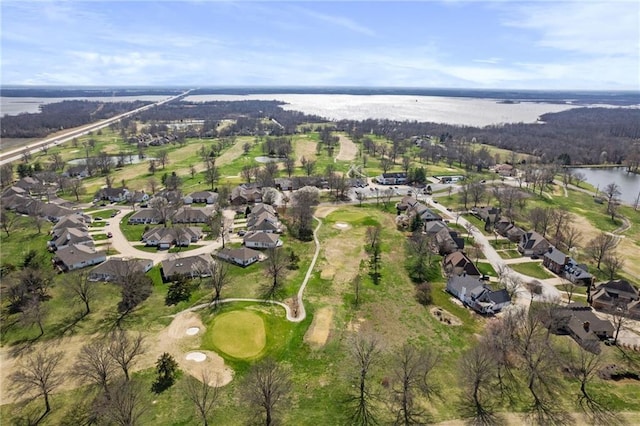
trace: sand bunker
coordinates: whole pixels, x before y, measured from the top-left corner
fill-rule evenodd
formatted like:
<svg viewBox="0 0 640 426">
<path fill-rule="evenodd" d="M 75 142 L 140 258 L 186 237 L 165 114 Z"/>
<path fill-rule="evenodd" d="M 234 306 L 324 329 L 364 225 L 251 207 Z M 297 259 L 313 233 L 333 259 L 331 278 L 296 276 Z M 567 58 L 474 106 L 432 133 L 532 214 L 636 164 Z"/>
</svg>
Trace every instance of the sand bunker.
<svg viewBox="0 0 640 426">
<path fill-rule="evenodd" d="M 330 333 L 333 316 L 333 309 L 329 307 L 325 307 L 318 309 L 314 316 L 313 321 L 310 327 L 307 331 L 304 337 L 304 341 L 309 344 L 313 348 L 319 348 L 325 345 Z"/>
<path fill-rule="evenodd" d="M 186 330 L 186 334 L 190 336 L 196 335 L 199 332 L 200 328 L 198 327 L 191 327 Z"/>
<path fill-rule="evenodd" d="M 202 362 L 206 360 L 206 356 L 204 353 L 200 352 L 191 352 L 187 354 L 185 358 L 188 360 L 198 362 Z"/>
<path fill-rule="evenodd" d="M 434 307 L 429 310 L 433 316 L 441 322 L 448 325 L 459 326 L 463 324 L 458 318 L 447 311 L 438 307 Z"/>
<path fill-rule="evenodd" d="M 340 222 L 339 222 L 334 225 L 335 228 L 344 230 L 345 229 L 349 229 L 350 227 L 350 225 L 346 223 Z"/>
</svg>

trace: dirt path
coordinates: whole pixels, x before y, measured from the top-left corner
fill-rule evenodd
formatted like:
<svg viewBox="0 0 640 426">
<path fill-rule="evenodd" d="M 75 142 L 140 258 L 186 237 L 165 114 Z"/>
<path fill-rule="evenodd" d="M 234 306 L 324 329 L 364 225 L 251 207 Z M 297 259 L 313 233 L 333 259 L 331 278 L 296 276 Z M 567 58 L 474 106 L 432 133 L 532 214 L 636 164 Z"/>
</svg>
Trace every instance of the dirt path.
<svg viewBox="0 0 640 426">
<path fill-rule="evenodd" d="M 336 161 L 352 161 L 355 159 L 358 152 L 358 148 L 356 144 L 349 138 L 343 135 L 339 135 L 340 150 L 338 154 L 335 158 Z"/>
</svg>

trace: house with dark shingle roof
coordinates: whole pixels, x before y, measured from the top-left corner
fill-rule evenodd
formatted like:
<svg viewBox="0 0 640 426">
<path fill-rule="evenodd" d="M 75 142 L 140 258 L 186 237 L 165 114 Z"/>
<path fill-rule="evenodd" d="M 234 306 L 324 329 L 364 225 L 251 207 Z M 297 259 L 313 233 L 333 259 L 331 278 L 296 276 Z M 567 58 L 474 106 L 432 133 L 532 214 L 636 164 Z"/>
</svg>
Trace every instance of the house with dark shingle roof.
<svg viewBox="0 0 640 426">
<path fill-rule="evenodd" d="M 160 213 L 157 209 L 153 208 L 143 208 L 134 213 L 128 220 L 129 224 L 156 224 L 160 223 L 161 219 Z"/>
<path fill-rule="evenodd" d="M 183 206 L 176 212 L 172 219 L 172 223 L 207 223 L 209 219 L 214 213 L 213 208 L 209 207 L 199 207 Z"/>
<path fill-rule="evenodd" d="M 447 274 L 451 276 L 454 275 L 463 275 L 478 277 L 483 276 L 478 269 L 470 259 L 463 253 L 459 251 L 456 251 L 446 256 L 443 261 L 444 268 Z"/>
<path fill-rule="evenodd" d="M 100 200 L 107 200 L 113 202 L 121 202 L 126 200 L 126 197 L 129 192 L 127 188 L 122 187 L 120 188 L 101 188 L 96 194 L 96 198 Z"/>
<path fill-rule="evenodd" d="M 254 232 L 248 232 L 244 237 L 243 242 L 246 247 L 253 248 L 261 249 L 270 248 L 274 248 L 282 246 L 282 242 L 279 237 L 278 233 L 262 232 Z"/>
<path fill-rule="evenodd" d="M 200 191 L 198 192 L 194 192 L 184 197 L 183 200 L 184 204 L 200 203 L 213 204 L 217 203 L 218 197 L 218 193 L 211 191 Z"/>
<path fill-rule="evenodd" d="M 635 319 L 640 319 L 640 297 L 638 289 L 632 284 L 626 280 L 621 279 L 619 280 L 613 280 L 602 284 L 597 287 L 591 297 L 591 304 L 595 309 L 609 312 L 620 309 L 627 312 L 628 316 Z"/>
<path fill-rule="evenodd" d="M 556 248 L 552 246 L 543 254 L 543 265 L 556 274 L 563 275 L 566 266 L 570 258 L 565 254 Z"/>
<path fill-rule="evenodd" d="M 148 246 L 154 246 L 160 249 L 168 249 L 173 245 L 186 247 L 202 238 L 202 229 L 198 227 L 172 227 L 168 228 L 164 227 L 156 227 L 144 233 L 141 240 Z"/>
<path fill-rule="evenodd" d="M 217 252 L 216 255 L 221 258 L 228 261 L 244 267 L 252 264 L 256 262 L 260 259 L 261 253 L 258 251 L 248 248 L 244 247 L 236 249 L 229 248 L 227 247 Z"/>
<path fill-rule="evenodd" d="M 191 278 L 210 276 L 211 267 L 213 264 L 213 258 L 208 254 L 200 254 L 202 255 L 191 256 L 174 259 L 166 259 L 161 262 L 162 266 L 162 275 L 164 281 L 170 281 L 180 275 L 187 276 Z"/>
<path fill-rule="evenodd" d="M 97 266 L 90 271 L 88 277 L 92 281 L 115 282 L 120 281 L 128 276 L 133 272 L 140 272 L 147 273 L 153 266 L 153 261 L 148 259 L 136 259 L 112 257 L 105 262 Z"/>
<path fill-rule="evenodd" d="M 511 304 L 511 299 L 508 293 L 505 289 L 493 290 L 489 287 L 477 276 L 461 275 L 462 276 L 453 275 L 447 280 L 446 290 L 475 311 L 482 314 L 494 314 Z"/>
<path fill-rule="evenodd" d="M 93 240 L 86 229 L 66 228 L 62 230 L 58 229 L 52 240 L 47 243 L 51 250 L 57 250 L 73 244 L 82 244 L 90 246 L 94 246 Z"/>
<path fill-rule="evenodd" d="M 524 233 L 518 245 L 518 251 L 524 256 L 541 256 L 548 250 L 551 245 L 542 235 L 534 231 Z"/>
</svg>

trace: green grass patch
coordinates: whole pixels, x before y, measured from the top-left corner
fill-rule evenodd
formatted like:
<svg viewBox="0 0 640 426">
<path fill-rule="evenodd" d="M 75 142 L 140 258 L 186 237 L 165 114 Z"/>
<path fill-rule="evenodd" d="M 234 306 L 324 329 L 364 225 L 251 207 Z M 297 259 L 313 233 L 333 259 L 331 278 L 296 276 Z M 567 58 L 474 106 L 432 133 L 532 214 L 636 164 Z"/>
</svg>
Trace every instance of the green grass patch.
<svg viewBox="0 0 640 426">
<path fill-rule="evenodd" d="M 95 219 L 96 218 L 108 219 L 119 212 L 118 210 L 114 209 L 105 209 L 107 210 L 102 210 L 90 211 L 86 212 L 90 215 Z"/>
<path fill-rule="evenodd" d="M 507 250 L 498 250 L 497 252 L 503 260 L 504 259 L 512 259 L 521 257 L 521 254 L 516 250 L 518 249 L 511 249 Z"/>
<path fill-rule="evenodd" d="M 555 276 L 550 272 L 539 262 L 528 262 L 524 263 L 509 264 L 509 267 L 515 271 L 535 278 L 542 279 L 554 278 Z"/>
<path fill-rule="evenodd" d="M 477 267 L 480 272 L 484 275 L 492 276 L 493 277 L 497 277 L 497 273 L 491 264 L 486 262 L 477 262 Z"/>
<path fill-rule="evenodd" d="M 241 310 L 237 310 L 221 314 L 216 317 L 209 326 L 205 338 L 215 347 L 220 351 L 227 355 L 237 359 L 252 359 L 258 357 L 262 352 L 266 345 L 266 334 L 264 322 L 260 315 L 253 312 Z"/>
</svg>

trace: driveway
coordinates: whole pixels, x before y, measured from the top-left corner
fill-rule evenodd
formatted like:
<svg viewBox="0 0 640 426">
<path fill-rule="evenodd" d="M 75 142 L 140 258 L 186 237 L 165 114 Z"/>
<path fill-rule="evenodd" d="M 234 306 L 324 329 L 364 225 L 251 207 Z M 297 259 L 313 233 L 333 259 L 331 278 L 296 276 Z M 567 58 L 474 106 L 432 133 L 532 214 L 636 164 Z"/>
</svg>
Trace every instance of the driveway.
<svg viewBox="0 0 640 426">
<path fill-rule="evenodd" d="M 198 248 L 176 253 L 170 253 L 166 251 L 148 252 L 136 249 L 125 237 L 120 228 L 120 224 L 126 214 L 131 212 L 131 206 L 116 206 L 121 211 L 115 216 L 104 221 L 109 224 L 100 229 L 100 233 L 112 232 L 113 237 L 108 240 L 112 248 L 119 252 L 115 257 L 127 257 L 147 259 L 152 260 L 154 265 L 163 261 L 169 258 L 173 259 L 197 255 L 207 253 L 211 253 L 222 246 L 222 241 L 218 239 L 214 241 L 210 240 L 202 240 L 194 245 L 199 246 Z M 114 208 L 109 205 L 109 209 Z M 145 225 L 138 225 L 142 227 Z"/>
<path fill-rule="evenodd" d="M 487 260 L 497 272 L 501 270 L 507 270 L 509 275 L 518 279 L 520 284 L 516 292 L 518 301 L 522 303 L 526 299 L 525 303 L 529 303 L 531 299 L 531 294 L 526 286 L 527 283 L 536 282 L 542 284 L 542 295 L 534 295 L 533 300 L 540 298 L 551 299 L 561 298 L 560 292 L 550 282 L 546 282 L 517 272 L 508 267 L 508 263 L 504 261 L 489 242 L 489 238 L 463 217 L 457 218 L 459 224 L 466 228 L 471 227 L 471 233 L 476 241 L 480 246 Z M 451 216 L 452 214 L 445 207 L 438 203 L 433 203 L 431 198 L 426 198 L 430 208 L 441 211 L 444 215 Z"/>
</svg>

